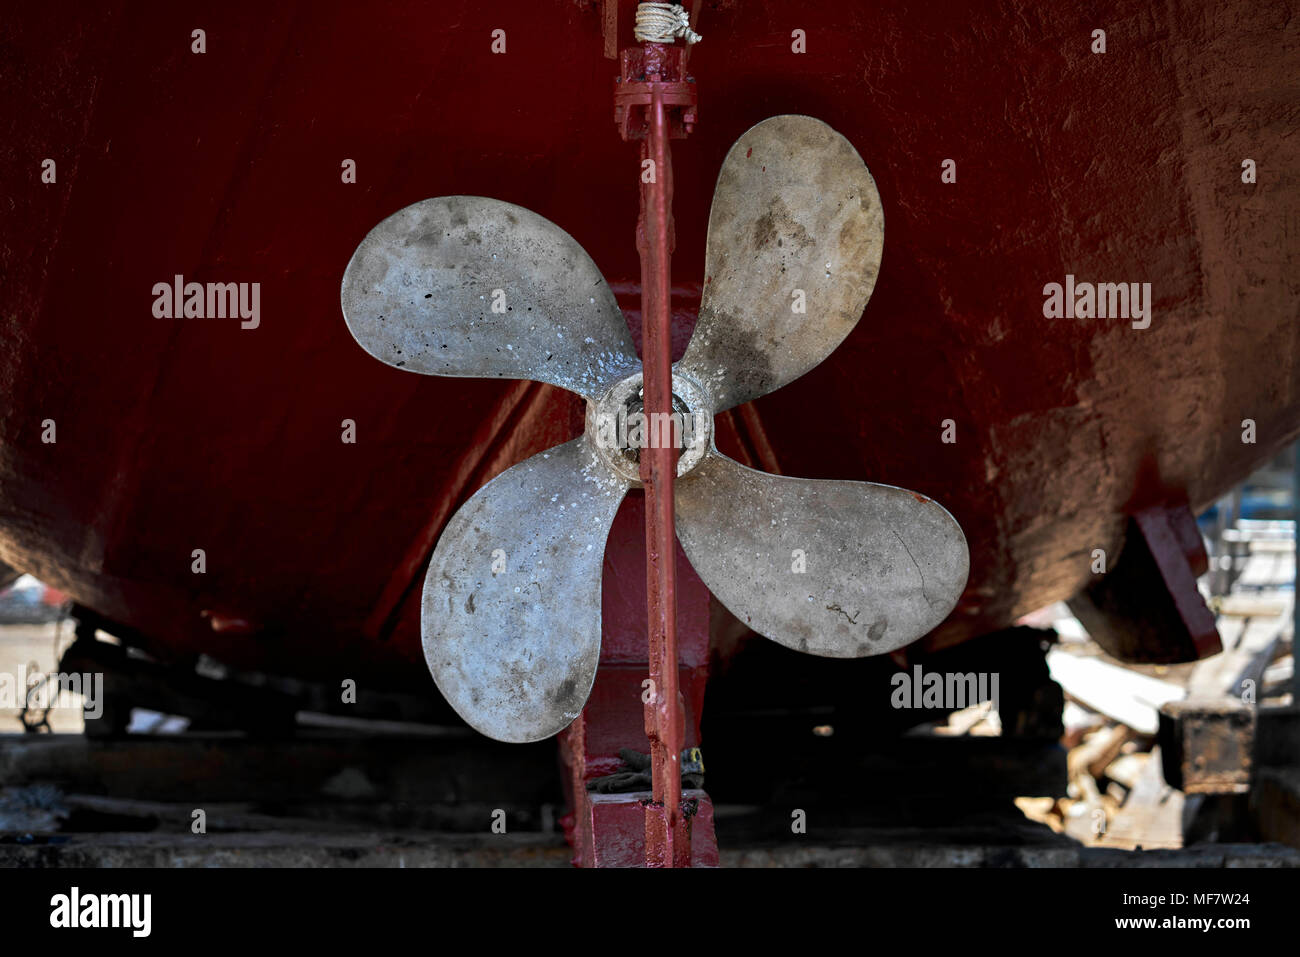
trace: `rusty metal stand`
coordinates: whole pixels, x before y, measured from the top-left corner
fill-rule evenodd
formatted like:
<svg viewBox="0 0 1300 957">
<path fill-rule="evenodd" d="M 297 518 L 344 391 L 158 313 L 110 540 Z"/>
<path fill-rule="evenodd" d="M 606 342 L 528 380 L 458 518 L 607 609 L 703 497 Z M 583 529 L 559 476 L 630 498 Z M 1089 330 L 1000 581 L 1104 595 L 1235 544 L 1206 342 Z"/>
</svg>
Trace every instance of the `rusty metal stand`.
<svg viewBox="0 0 1300 957">
<path fill-rule="evenodd" d="M 615 119 L 624 140 L 641 140 L 641 207 L 636 236 L 642 271 L 644 412 L 652 422 L 673 412 L 670 329 L 671 253 L 676 242 L 672 217 L 672 174 L 669 138 L 687 136 L 695 121 L 696 92 L 682 70 L 684 49 L 649 43 L 620 52 L 621 74 L 615 85 Z M 658 443 L 641 451 L 640 466 L 646 499 L 645 533 L 650 684 L 646 702 L 645 725 L 651 746 L 654 800 L 646 809 L 646 864 L 652 867 L 690 866 L 690 819 L 681 813 L 680 756 L 683 744 L 684 707 L 678 690 L 676 616 L 675 536 L 673 490 L 678 450 Z"/>
<path fill-rule="evenodd" d="M 655 797 L 649 788 L 613 793 L 597 793 L 589 789 L 592 782 L 624 770 L 618 752 L 625 747 L 645 754 L 649 749 L 641 701 L 647 670 L 646 576 L 644 543 L 645 499 L 634 492 L 623 504 L 610 531 L 603 570 L 602 607 L 602 648 L 600 665 L 590 699 L 581 716 L 559 736 L 569 811 L 561 823 L 574 850 L 573 863 L 583 867 L 633 867 L 646 865 L 646 822 Z M 709 592 L 687 561 L 679 545 L 674 547 L 680 656 L 677 672 L 684 702 L 683 734 L 686 748 L 698 747 L 709 650 Z M 681 794 L 684 814 L 690 822 L 690 865 L 717 866 L 718 858 L 711 801 L 704 790 L 688 789 Z"/>
<path fill-rule="evenodd" d="M 588 709 L 564 736 L 565 758 L 571 770 L 575 815 L 594 831 L 595 815 L 617 813 L 624 825 L 633 819 L 644 824 L 644 865 L 651 867 L 679 867 L 716 862 L 716 846 L 712 837 L 711 808 L 699 806 L 702 792 L 683 802 L 680 753 L 687 742 L 687 706 L 680 689 L 677 625 L 680 575 L 688 574 L 703 601 L 703 619 L 695 623 L 690 638 L 693 653 L 691 737 L 698 741 L 698 721 L 707 651 L 707 591 L 689 568 L 675 541 L 673 486 L 679 449 L 653 446 L 640 451 L 640 476 L 644 486 L 644 561 L 648 685 L 638 697 L 644 703 L 643 728 L 649 743 L 653 793 L 628 817 L 629 803 L 622 795 L 591 797 L 585 793 L 592 757 L 586 738 L 591 728 L 589 715 L 607 716 L 598 710 L 604 705 L 617 713 L 622 702 L 602 701 L 600 674 Z M 641 142 L 641 183 L 637 243 L 642 266 L 643 410 L 649 420 L 673 413 L 670 329 L 671 254 L 675 244 L 670 139 L 688 136 L 696 119 L 696 89 L 684 69 L 685 49 L 653 43 L 620 51 L 620 74 L 615 83 L 615 121 L 623 140 Z M 581 863 L 597 863 L 602 852 L 594 835 L 586 835 L 591 848 L 588 854 L 581 833 L 575 842 Z M 693 854 L 692 823 L 708 831 Z M 607 552 L 606 583 L 615 579 L 607 555 L 616 554 L 613 531 Z M 605 863 L 628 862 L 626 853 L 605 853 Z M 635 694 L 640 688 L 624 688 L 622 695 Z M 612 647 L 607 629 L 604 647 Z M 601 675 L 607 674 L 603 652 Z"/>
</svg>

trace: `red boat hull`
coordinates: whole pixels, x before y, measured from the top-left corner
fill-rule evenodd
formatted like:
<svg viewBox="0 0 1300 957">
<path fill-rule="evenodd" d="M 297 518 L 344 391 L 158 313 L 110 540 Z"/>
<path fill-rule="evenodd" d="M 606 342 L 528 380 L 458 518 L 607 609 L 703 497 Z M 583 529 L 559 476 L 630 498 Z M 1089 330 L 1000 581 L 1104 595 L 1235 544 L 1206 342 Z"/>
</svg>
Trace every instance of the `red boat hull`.
<svg viewBox="0 0 1300 957">
<path fill-rule="evenodd" d="M 47 3 L 12 12 L 5 21 L 0 169 L 7 185 L 0 286 L 0 560 L 32 573 L 174 657 L 206 653 L 239 668 L 430 688 L 418 642 L 419 585 L 439 529 L 460 503 L 499 470 L 577 433 L 581 414 L 569 394 L 540 385 L 417 377 L 375 362 L 351 339 L 338 308 L 341 272 L 365 232 L 399 207 L 436 194 L 489 195 L 534 209 L 566 229 L 592 254 L 637 326 L 637 153 L 613 128 L 612 77 L 594 4 L 555 3 L 321 4 L 268 11 L 264 4 L 118 5 L 91 13 Z M 1128 514 L 1145 505 L 1182 499 L 1204 507 L 1300 432 L 1300 344 L 1294 77 L 1300 74 L 1300 35 L 1286 3 L 1176 6 L 1005 3 L 973 11 L 958 4 L 860 5 L 757 1 L 706 4 L 691 67 L 700 84 L 700 124 L 675 150 L 679 353 L 701 283 L 710 195 L 725 149 L 752 123 L 782 112 L 816 115 L 847 136 L 870 166 L 885 205 L 885 254 L 875 292 L 856 331 L 815 371 L 719 425 L 725 451 L 791 475 L 883 481 L 939 499 L 966 529 L 973 571 L 962 604 L 926 642 L 932 648 L 993 631 L 1087 583 L 1094 548 L 1117 554 Z M 1120 319 L 1045 319 L 1043 286 L 1070 276 L 1089 282 L 1151 282 L 1151 327 Z M 155 318 L 154 284 L 187 280 L 260 283 L 260 321 Z M 492 53 L 492 30 L 506 30 L 506 54 Z M 1257 163 L 1257 183 L 1242 183 L 1242 160 Z M 191 52 L 193 29 L 205 29 L 206 53 Z M 1106 29 L 1107 52 L 1092 53 L 1094 29 Z M 806 53 L 791 52 L 793 30 L 806 31 Z M 956 161 L 956 183 L 940 181 L 945 159 Z M 356 184 L 342 181 L 343 160 L 356 161 Z M 43 159 L 56 161 L 56 182 L 42 182 Z M 343 443 L 344 419 L 355 422 L 356 444 Z"/>
</svg>

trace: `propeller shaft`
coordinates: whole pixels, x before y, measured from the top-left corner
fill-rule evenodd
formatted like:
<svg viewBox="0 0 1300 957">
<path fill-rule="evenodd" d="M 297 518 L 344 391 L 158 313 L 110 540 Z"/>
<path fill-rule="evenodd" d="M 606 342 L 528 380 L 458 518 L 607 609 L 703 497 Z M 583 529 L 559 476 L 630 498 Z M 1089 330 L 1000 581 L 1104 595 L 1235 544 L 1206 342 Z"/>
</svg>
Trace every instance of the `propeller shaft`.
<svg viewBox="0 0 1300 957">
<path fill-rule="evenodd" d="M 641 260 L 643 335 L 642 360 L 645 414 L 652 419 L 673 413 L 672 362 L 670 336 L 671 254 L 674 241 L 670 136 L 684 136 L 693 126 L 695 91 L 681 69 L 681 50 L 647 42 L 639 51 L 622 51 L 623 72 L 615 95 L 617 120 L 623 137 L 642 140 L 641 208 L 636 237 Z M 653 804 L 646 809 L 646 862 L 651 867 L 690 866 L 690 831 L 681 809 L 680 756 L 684 738 L 684 706 L 679 693 L 676 616 L 674 483 L 677 467 L 677 449 L 661 446 L 642 449 L 639 469 L 646 496 L 646 560 L 650 692 L 644 721 L 651 748 Z"/>
<path fill-rule="evenodd" d="M 678 686 L 676 614 L 674 487 L 677 450 L 660 446 L 644 450 L 641 459 L 642 480 L 645 486 L 649 659 L 654 692 L 648 705 L 647 731 L 651 744 L 654 799 L 657 805 L 647 817 L 647 854 L 659 866 L 674 866 L 689 859 L 689 838 L 679 824 L 681 795 L 679 759 L 683 741 L 683 718 Z M 670 205 L 671 171 L 664 102 L 658 90 L 653 93 L 646 149 L 654 163 L 655 181 L 643 184 L 646 225 L 642 257 L 643 287 L 643 356 L 645 407 L 649 415 L 672 413 L 670 321 L 670 272 L 671 238 Z"/>
</svg>

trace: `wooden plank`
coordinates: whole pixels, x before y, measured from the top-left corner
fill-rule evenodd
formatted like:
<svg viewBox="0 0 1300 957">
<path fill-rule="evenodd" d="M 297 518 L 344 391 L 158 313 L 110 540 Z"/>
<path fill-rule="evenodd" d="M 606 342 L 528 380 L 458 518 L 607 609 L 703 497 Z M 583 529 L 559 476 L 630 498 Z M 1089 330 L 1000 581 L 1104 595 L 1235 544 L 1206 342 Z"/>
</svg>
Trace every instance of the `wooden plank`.
<svg viewBox="0 0 1300 957">
<path fill-rule="evenodd" d="M 570 867 L 570 851 L 560 834 L 494 834 L 488 831 L 480 835 L 438 835 L 385 832 L 358 834 L 264 832 L 196 835 L 120 834 L 59 835 L 56 843 L 0 844 L 0 867 L 169 867 L 362 867 Z"/>
<path fill-rule="evenodd" d="M 1250 618 L 1243 622 L 1239 632 L 1230 635 L 1227 628 L 1220 628 L 1225 650 L 1198 663 L 1189 679 L 1187 693 L 1188 699 L 1230 697 L 1240 701 L 1244 690 L 1250 688 L 1257 698 L 1265 669 L 1273 659 L 1290 623 L 1293 609 L 1293 596 L 1284 596 L 1273 602 L 1281 607 L 1275 615 Z"/>
<path fill-rule="evenodd" d="M 1070 753 L 1068 760 L 1069 775 L 1073 779 L 1083 771 L 1095 779 L 1101 777 L 1107 768 L 1119 755 L 1124 744 L 1133 739 L 1135 732 L 1126 725 L 1120 724 L 1098 731 L 1090 737 L 1088 741 Z"/>
<path fill-rule="evenodd" d="M 1158 747 L 1152 751 L 1135 787 L 1099 842 L 1099 846 L 1131 849 L 1142 848 L 1182 848 L 1182 823 L 1185 798 L 1183 794 L 1166 784 L 1162 776 L 1159 752 Z"/>
<path fill-rule="evenodd" d="M 1053 679 L 1059 683 L 1068 696 L 1091 709 L 1098 712 L 1143 734 L 1154 734 L 1158 727 L 1158 709 L 1165 703 L 1181 699 L 1185 689 L 1172 683 L 1149 677 L 1099 659 L 1079 656 L 1055 650 L 1047 654 L 1047 661 Z"/>
<path fill-rule="evenodd" d="M 55 844 L 0 844 L 0 867 L 550 867 L 569 868 L 571 851 L 558 835 L 482 835 L 471 837 L 390 831 L 355 835 L 283 833 L 184 835 L 72 835 Z M 938 841 L 878 834 L 849 847 L 836 841 L 789 841 L 781 844 L 731 845 L 720 852 L 723 867 L 844 867 L 933 866 L 978 868 L 999 867 L 1080 867 L 1087 868 L 1178 867 L 1217 868 L 1243 866 L 1300 867 L 1300 851 L 1277 844 L 1225 844 L 1135 852 L 1114 848 L 1089 848 L 1071 844 L 1027 845 L 1013 837 L 986 835 L 974 843 L 953 837 Z"/>
<path fill-rule="evenodd" d="M 291 801 L 503 801 L 519 803 L 556 803 L 563 799 L 555 769 L 555 742 L 518 746 L 488 741 L 466 730 L 449 730 L 445 737 L 377 738 L 308 733 L 285 739 L 262 740 L 227 734 L 186 734 L 97 739 L 68 735 L 0 735 L 0 780 L 10 786 L 50 782 L 71 793 L 106 794 L 125 799 L 208 802 Z"/>
</svg>

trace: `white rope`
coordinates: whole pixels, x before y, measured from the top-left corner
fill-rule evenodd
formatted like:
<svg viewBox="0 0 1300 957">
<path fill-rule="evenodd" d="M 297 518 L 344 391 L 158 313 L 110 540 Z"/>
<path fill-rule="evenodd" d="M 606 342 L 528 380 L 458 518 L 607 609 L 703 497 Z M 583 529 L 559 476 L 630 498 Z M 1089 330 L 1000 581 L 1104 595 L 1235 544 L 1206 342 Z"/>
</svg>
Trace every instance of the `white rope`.
<svg viewBox="0 0 1300 957">
<path fill-rule="evenodd" d="M 675 37 L 683 37 L 687 44 L 695 44 L 703 38 L 690 29 L 688 14 L 681 4 L 673 4 L 657 2 L 640 2 L 635 17 L 634 35 L 637 42 L 664 43 L 671 43 Z"/>
</svg>

